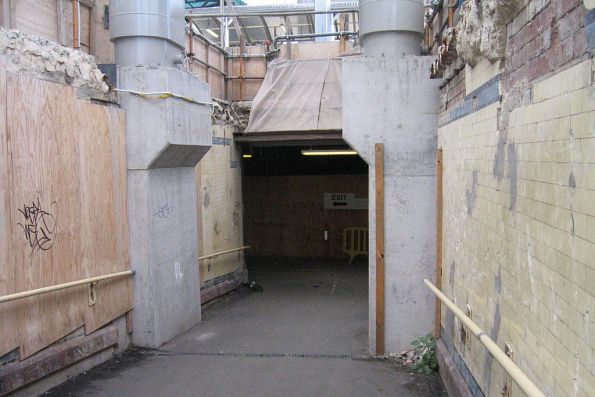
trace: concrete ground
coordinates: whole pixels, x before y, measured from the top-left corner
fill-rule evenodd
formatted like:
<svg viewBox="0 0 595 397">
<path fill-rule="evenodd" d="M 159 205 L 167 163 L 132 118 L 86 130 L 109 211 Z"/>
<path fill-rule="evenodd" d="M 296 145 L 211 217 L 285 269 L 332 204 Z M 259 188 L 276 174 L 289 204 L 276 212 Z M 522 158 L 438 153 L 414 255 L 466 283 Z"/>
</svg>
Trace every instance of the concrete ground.
<svg viewBox="0 0 595 397">
<path fill-rule="evenodd" d="M 438 377 L 413 374 L 394 362 L 367 357 L 368 296 L 366 263 L 349 265 L 344 262 L 327 263 L 309 260 L 293 261 L 258 261 L 250 267 L 250 277 L 263 287 L 263 292 L 255 292 L 243 287 L 205 307 L 201 324 L 157 350 L 134 349 L 46 393 L 51 396 L 279 396 L 379 396 L 426 397 L 447 396 Z"/>
</svg>

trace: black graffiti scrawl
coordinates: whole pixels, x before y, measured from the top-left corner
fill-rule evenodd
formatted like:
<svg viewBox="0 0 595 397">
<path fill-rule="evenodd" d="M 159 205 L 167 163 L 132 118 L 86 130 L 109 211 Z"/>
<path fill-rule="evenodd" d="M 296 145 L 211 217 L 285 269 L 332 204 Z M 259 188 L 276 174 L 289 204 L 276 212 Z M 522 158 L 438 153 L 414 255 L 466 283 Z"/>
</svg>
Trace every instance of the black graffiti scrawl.
<svg viewBox="0 0 595 397">
<path fill-rule="evenodd" d="M 25 204 L 22 209 L 17 209 L 24 219 L 22 222 L 17 223 L 23 230 L 25 238 L 32 249 L 30 255 L 34 254 L 40 250 L 46 251 L 52 248 L 55 242 L 55 237 L 57 226 L 57 222 L 55 216 L 51 213 L 41 208 L 40 202 L 38 197 L 37 202 L 33 201 L 30 205 Z M 52 204 L 53 208 L 57 202 L 53 202 Z"/>
</svg>

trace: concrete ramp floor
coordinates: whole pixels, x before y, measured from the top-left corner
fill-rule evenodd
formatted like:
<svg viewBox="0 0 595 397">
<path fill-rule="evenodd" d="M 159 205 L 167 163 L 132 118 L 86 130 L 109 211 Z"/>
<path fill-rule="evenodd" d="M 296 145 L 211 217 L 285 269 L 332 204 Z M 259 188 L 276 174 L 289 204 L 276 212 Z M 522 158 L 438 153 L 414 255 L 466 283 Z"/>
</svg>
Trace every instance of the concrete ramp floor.
<svg viewBox="0 0 595 397">
<path fill-rule="evenodd" d="M 134 349 L 48 392 L 50 396 L 251 396 L 379 396 L 426 397 L 447 396 L 438 377 L 413 374 L 392 361 L 375 359 L 367 356 L 368 330 L 368 276 L 366 263 L 329 262 L 310 260 L 251 261 L 255 264 L 250 267 L 250 278 L 263 286 L 263 292 L 253 292 L 244 286 L 204 308 L 202 323 L 187 333 L 168 343 L 158 350 Z"/>
</svg>

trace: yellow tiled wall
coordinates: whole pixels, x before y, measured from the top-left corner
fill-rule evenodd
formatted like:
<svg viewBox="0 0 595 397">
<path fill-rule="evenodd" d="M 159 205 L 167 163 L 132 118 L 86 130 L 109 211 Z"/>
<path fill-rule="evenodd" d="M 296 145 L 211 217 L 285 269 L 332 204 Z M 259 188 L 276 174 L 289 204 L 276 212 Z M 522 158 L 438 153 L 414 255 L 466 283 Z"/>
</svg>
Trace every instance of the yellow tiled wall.
<svg viewBox="0 0 595 397">
<path fill-rule="evenodd" d="M 508 341 L 514 351 L 513 359 L 548 396 L 595 396 L 595 93 L 593 82 L 595 63 L 590 59 L 585 59 L 536 81 L 527 87 L 531 95 L 524 105 L 516 108 L 509 114 L 507 128 L 499 131 L 500 101 L 441 127 L 439 131 L 439 146 L 444 150 L 444 229 L 442 286 L 445 292 L 461 308 L 472 307 L 472 318 L 503 348 Z M 461 340 L 461 324 L 443 309 L 442 322 L 444 337 L 449 339 L 486 396 L 500 396 L 507 379 L 499 364 L 492 360 L 481 344 L 471 337 L 464 345 Z M 513 385 L 512 396 L 525 395 Z"/>
<path fill-rule="evenodd" d="M 202 256 L 243 246 L 243 221 L 241 175 L 241 154 L 233 141 L 233 127 L 220 125 L 213 125 L 213 144 L 210 150 L 200 162 L 196 169 L 197 175 L 197 189 L 199 208 L 199 255 Z M 233 272 L 244 264 L 244 254 L 233 253 L 202 261 L 200 269 L 201 285 L 210 280 Z"/>
</svg>

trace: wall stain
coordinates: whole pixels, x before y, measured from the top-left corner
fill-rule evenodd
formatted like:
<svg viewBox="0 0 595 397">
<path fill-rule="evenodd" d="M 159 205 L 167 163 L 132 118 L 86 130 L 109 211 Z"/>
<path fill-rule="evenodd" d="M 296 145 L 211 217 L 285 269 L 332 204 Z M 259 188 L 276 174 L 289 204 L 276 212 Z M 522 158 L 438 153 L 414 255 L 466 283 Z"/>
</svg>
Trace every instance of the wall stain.
<svg viewBox="0 0 595 397">
<path fill-rule="evenodd" d="M 235 228 L 239 228 L 240 220 L 240 202 L 238 201 L 237 200 L 234 204 L 234 209 L 232 214 L 232 218 L 233 222 Z"/>
<path fill-rule="evenodd" d="M 206 188 L 205 189 L 203 200 L 203 206 L 206 208 L 208 208 L 210 204 L 210 196 Z"/>
<path fill-rule="evenodd" d="M 468 215 L 472 215 L 476 202 L 477 198 L 478 171 L 474 169 L 472 179 L 472 185 L 471 190 L 467 189 L 466 192 L 467 207 L 467 211 Z"/>
<path fill-rule="evenodd" d="M 507 133 L 503 132 L 505 133 L 500 133 L 493 169 L 493 175 L 497 177 L 499 180 L 504 177 L 505 167 L 505 150 L 507 138 Z"/>
<path fill-rule="evenodd" d="M 576 182 L 575 177 L 573 172 L 571 172 L 569 176 L 568 184 L 571 189 L 575 189 L 576 187 Z"/>
<path fill-rule="evenodd" d="M 484 376 L 484 383 L 486 386 L 486 390 L 490 390 L 492 375 L 493 357 L 486 350 L 485 356 L 483 378 Z M 495 309 L 492 328 L 490 334 L 491 339 L 496 343 L 499 335 L 501 320 L 500 306 L 498 301 Z"/>
<path fill-rule="evenodd" d="M 516 207 L 517 198 L 518 182 L 518 175 L 517 171 L 518 157 L 515 144 L 510 142 L 508 145 L 508 162 L 510 182 L 510 202 L 509 211 L 515 211 Z"/>
<path fill-rule="evenodd" d="M 501 268 L 498 268 L 498 272 L 496 276 L 495 275 L 495 280 L 494 282 L 495 288 L 498 293 L 501 293 L 502 283 L 502 279 Z"/>
</svg>

